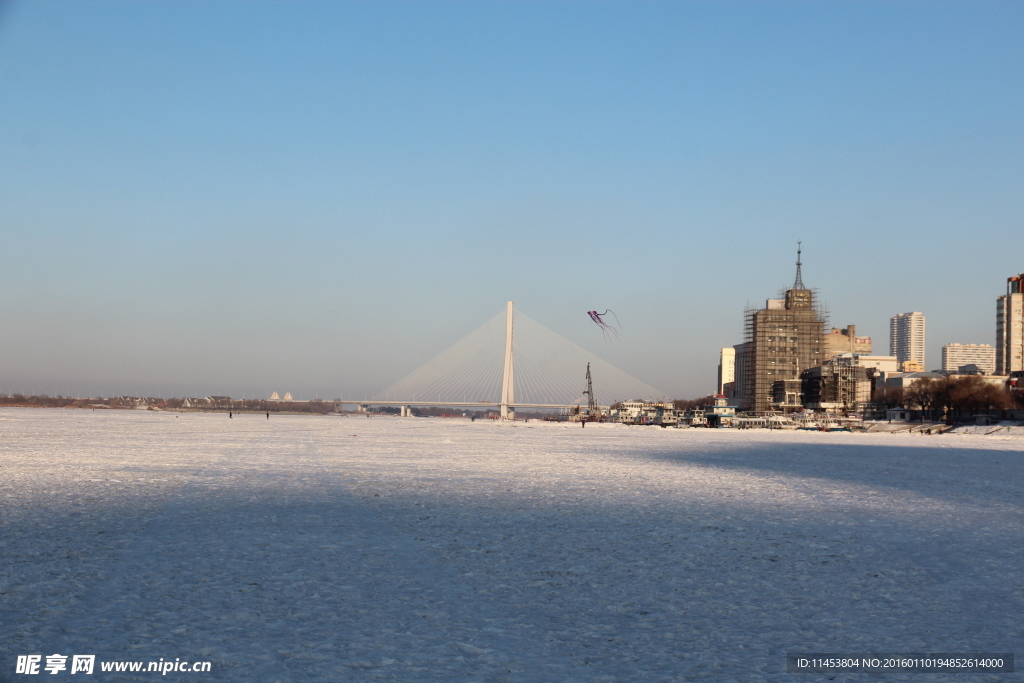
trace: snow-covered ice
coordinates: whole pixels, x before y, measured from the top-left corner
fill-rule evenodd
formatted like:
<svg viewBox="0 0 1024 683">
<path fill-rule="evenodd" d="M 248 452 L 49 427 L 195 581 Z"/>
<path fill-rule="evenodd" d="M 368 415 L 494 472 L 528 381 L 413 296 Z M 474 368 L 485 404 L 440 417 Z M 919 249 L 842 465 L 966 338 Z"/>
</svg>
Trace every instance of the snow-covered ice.
<svg viewBox="0 0 1024 683">
<path fill-rule="evenodd" d="M 934 436 L 713 430 L 427 419 L 191 414 L 115 411 L 5 409 L 0 421 L 0 681 L 33 680 L 14 673 L 17 654 L 96 654 L 99 660 L 210 660 L 212 674 L 94 673 L 95 680 L 324 681 L 810 681 L 828 676 L 785 673 L 785 652 L 1023 652 L 1024 616 L 1024 437 L 1011 434 Z M 984 674 L 971 680 L 1020 680 L 1020 674 Z M 928 674 L 928 681 L 962 680 L 962 675 Z M 867 680 L 864 674 L 838 674 L 834 680 Z"/>
</svg>

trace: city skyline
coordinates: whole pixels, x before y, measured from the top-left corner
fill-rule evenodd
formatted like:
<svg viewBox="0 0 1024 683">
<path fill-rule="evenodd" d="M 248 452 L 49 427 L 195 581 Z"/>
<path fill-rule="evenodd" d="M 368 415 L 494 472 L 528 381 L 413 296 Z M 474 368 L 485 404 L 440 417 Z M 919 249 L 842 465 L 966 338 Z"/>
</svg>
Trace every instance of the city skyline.
<svg viewBox="0 0 1024 683">
<path fill-rule="evenodd" d="M 1012 248 L 1020 227 L 1024 48 L 1018 38 L 1024 10 L 1018 3 L 727 3 L 647 4 L 445 3 L 252 5 L 12 2 L 0 10 L 0 225 L 5 243 L 0 255 L 0 391 L 126 394 L 338 397 L 372 395 L 454 343 L 513 300 L 526 314 L 628 373 L 683 399 L 713 392 L 720 350 L 743 340 L 743 311 L 790 285 L 796 241 L 803 240 L 803 278 L 829 308 L 831 327 L 853 325 L 882 351 L 893 314 L 920 310 L 929 318 L 925 368 L 939 368 L 942 344 L 996 344 L 993 302 L 1021 267 Z M 585 312 L 609 308 L 621 316 L 622 336 L 607 344 Z M 983 259 L 951 247 L 975 235 Z"/>
</svg>

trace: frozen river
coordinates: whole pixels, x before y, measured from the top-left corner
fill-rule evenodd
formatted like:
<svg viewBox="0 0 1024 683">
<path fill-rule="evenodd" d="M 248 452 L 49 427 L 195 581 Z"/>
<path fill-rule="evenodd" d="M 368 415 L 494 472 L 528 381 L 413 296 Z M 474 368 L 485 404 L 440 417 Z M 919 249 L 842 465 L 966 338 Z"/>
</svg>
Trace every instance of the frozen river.
<svg viewBox="0 0 1024 683">
<path fill-rule="evenodd" d="M 827 680 L 827 675 L 786 673 L 786 652 L 1024 652 L 1024 437 L 795 433 L 557 424 L 424 419 L 193 414 L 116 411 L 0 409 L 0 681 L 59 680 L 140 681 L 536 681 L 541 682 Z M 95 675 L 16 675 L 16 655 L 96 654 Z M 102 673 L 99 661 L 160 660 L 212 661 L 211 673 Z M 963 675 L 903 674 L 885 680 L 961 681 Z M 1020 681 L 1019 673 L 972 675 L 971 681 Z M 834 680 L 868 680 L 864 674 L 838 674 Z"/>
</svg>

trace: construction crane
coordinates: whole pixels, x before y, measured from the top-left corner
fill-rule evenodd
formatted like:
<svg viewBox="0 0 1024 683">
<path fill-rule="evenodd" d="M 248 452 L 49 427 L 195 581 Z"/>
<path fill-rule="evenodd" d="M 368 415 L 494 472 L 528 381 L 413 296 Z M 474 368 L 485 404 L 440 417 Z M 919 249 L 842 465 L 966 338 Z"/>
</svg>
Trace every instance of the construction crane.
<svg viewBox="0 0 1024 683">
<path fill-rule="evenodd" d="M 590 368 L 590 364 L 588 361 L 586 375 L 587 389 L 582 393 L 588 395 L 588 413 L 591 419 L 595 419 L 597 415 L 597 407 L 592 385 L 592 378 Z"/>
</svg>

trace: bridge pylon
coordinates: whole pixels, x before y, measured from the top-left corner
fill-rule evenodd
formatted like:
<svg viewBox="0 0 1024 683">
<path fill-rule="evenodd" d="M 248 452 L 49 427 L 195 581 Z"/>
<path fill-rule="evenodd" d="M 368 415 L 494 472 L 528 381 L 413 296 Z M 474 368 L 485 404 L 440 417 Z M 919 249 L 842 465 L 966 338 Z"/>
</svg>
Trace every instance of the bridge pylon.
<svg viewBox="0 0 1024 683">
<path fill-rule="evenodd" d="M 600 378 L 600 386 L 594 388 L 594 401 L 599 405 L 609 405 L 615 401 L 664 396 L 663 392 L 631 376 L 520 312 L 512 301 L 507 301 L 505 311 L 495 311 L 495 315 L 477 329 L 368 400 L 353 402 L 363 404 L 404 406 L 464 406 L 472 411 L 493 410 L 498 418 L 513 419 L 517 408 L 549 408 L 578 406 L 581 402 L 580 377 L 589 362 L 593 373 Z"/>
<path fill-rule="evenodd" d="M 515 399 L 514 378 L 513 333 L 514 309 L 514 301 L 508 301 L 506 315 L 506 337 L 503 378 L 501 396 L 500 415 L 502 419 L 515 419 L 515 412 L 514 403 Z"/>
</svg>

